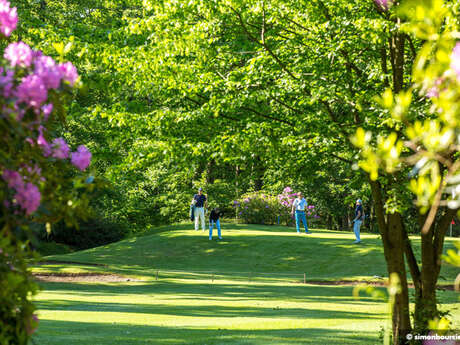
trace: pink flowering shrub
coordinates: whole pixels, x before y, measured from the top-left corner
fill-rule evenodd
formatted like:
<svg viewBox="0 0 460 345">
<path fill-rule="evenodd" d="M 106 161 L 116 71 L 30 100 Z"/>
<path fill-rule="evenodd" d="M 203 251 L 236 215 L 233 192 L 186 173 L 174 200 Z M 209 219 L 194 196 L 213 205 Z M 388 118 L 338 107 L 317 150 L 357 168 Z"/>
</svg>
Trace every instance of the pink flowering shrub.
<svg viewBox="0 0 460 345">
<path fill-rule="evenodd" d="M 34 306 L 28 298 L 38 289 L 27 268 L 27 262 L 34 256 L 24 239 L 34 236 L 28 228 L 29 223 L 53 223 L 62 219 L 69 225 L 78 217 L 84 217 L 88 204 L 85 192 L 94 188 L 92 180 L 81 173 L 87 171 L 91 161 L 91 152 L 82 144 L 72 152 L 71 147 L 63 137 L 53 137 L 53 133 L 60 132 L 66 104 L 79 77 L 76 68 L 69 62 L 59 64 L 53 58 L 33 49 L 23 42 L 14 42 L 7 45 L 3 53 L 0 70 L 0 271 L 0 344 L 26 344 L 38 325 L 38 320 L 34 313 Z M 16 27 L 18 21 L 16 9 L 11 7 L 9 2 L 0 0 L 0 36 L 9 37 Z"/>
<path fill-rule="evenodd" d="M 82 171 L 83 171 L 89 166 L 91 158 L 91 152 L 85 147 L 86 146 L 80 145 L 77 150 L 77 151 L 72 153 L 71 163 L 76 167 Z"/>
<path fill-rule="evenodd" d="M 251 224 L 281 224 L 289 226 L 295 223 L 295 221 L 291 213 L 293 202 L 297 196 L 290 187 L 286 187 L 281 194 L 275 196 L 265 192 L 257 192 L 245 194 L 240 199 L 233 201 L 233 207 L 237 209 L 237 217 L 246 223 Z M 319 218 L 314 205 L 309 205 L 305 210 L 307 218 L 311 221 Z"/>
<path fill-rule="evenodd" d="M 18 20 L 16 8 L 11 8 L 9 2 L 4 0 L 0 0 L 0 31 L 5 37 L 9 37 L 16 28 Z"/>
<path fill-rule="evenodd" d="M 392 6 L 393 2 L 393 0 L 375 0 L 376 5 L 382 10 L 384 11 L 388 11 L 391 6 Z"/>
<path fill-rule="evenodd" d="M 275 197 L 262 192 L 247 193 L 239 199 L 233 202 L 233 206 L 237 209 L 237 217 L 247 224 L 277 224 L 277 213 L 278 203 Z"/>
<path fill-rule="evenodd" d="M 457 77 L 457 81 L 458 79 L 460 82 L 460 42 L 456 44 L 452 52 L 451 57 L 451 62 L 450 67 L 455 73 Z"/>
</svg>

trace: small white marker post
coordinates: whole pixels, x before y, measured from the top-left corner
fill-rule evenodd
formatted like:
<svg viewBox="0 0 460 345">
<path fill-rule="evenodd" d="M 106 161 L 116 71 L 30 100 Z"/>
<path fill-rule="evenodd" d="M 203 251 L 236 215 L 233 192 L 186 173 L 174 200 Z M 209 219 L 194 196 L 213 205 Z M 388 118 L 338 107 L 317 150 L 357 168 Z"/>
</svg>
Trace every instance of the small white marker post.
<svg viewBox="0 0 460 345">
<path fill-rule="evenodd" d="M 306 273 L 304 273 L 304 284 L 306 284 Z"/>
</svg>

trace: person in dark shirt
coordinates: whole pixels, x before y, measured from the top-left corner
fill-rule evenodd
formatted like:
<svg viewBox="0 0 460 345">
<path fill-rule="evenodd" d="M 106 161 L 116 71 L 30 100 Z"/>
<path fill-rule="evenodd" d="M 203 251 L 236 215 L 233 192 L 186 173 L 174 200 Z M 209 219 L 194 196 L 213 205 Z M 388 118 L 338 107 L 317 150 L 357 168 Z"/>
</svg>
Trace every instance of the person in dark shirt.
<svg viewBox="0 0 460 345">
<path fill-rule="evenodd" d="M 360 227 L 364 218 L 362 203 L 361 198 L 356 201 L 355 213 L 355 217 L 353 221 L 354 223 L 354 231 L 356 239 L 353 243 L 356 244 L 361 243 L 360 236 Z"/>
<path fill-rule="evenodd" d="M 198 194 L 195 194 L 192 200 L 192 205 L 194 205 L 195 230 L 198 231 L 199 224 L 199 220 L 201 217 L 201 220 L 202 230 L 205 231 L 205 207 L 207 207 L 207 197 L 203 193 L 201 188 L 198 189 Z"/>
<path fill-rule="evenodd" d="M 212 231 L 214 224 L 217 226 L 218 232 L 218 238 L 222 240 L 220 223 L 219 219 L 222 214 L 218 208 L 214 208 L 211 212 L 209 218 L 209 224 L 210 222 L 209 229 L 209 240 L 212 240 Z"/>
</svg>

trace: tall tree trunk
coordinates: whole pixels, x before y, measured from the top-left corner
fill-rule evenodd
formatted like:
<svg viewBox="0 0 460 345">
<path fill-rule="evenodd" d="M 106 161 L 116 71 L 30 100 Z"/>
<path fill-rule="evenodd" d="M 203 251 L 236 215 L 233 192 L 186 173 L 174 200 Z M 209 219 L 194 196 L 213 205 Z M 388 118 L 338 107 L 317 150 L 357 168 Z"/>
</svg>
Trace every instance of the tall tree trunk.
<svg viewBox="0 0 460 345">
<path fill-rule="evenodd" d="M 404 259 L 404 245 L 402 219 L 400 213 L 388 214 L 388 232 L 384 241 L 387 242 L 384 246 L 384 250 L 388 265 L 388 274 L 396 273 L 399 278 L 401 289 L 400 293 L 396 294 L 395 299 L 392 318 L 393 322 L 393 334 L 394 344 L 403 344 L 407 343 L 406 336 L 411 330 L 409 307 L 409 300 L 407 278 Z"/>
<path fill-rule="evenodd" d="M 263 162 L 260 157 L 261 156 L 256 156 L 253 162 L 252 171 L 253 174 L 254 188 L 255 191 L 260 191 L 263 187 L 263 179 L 265 172 L 265 167 Z"/>
<path fill-rule="evenodd" d="M 427 233 L 421 233 L 422 243 L 422 267 L 420 276 L 421 282 L 421 290 L 420 295 L 416 294 L 415 306 L 414 323 L 416 330 L 420 333 L 426 333 L 428 330 L 428 322 L 440 316 L 437 308 L 436 285 L 439 275 L 441 267 L 441 258 L 444 241 L 450 223 L 458 210 L 447 209 L 449 210 L 443 210 L 437 222 L 430 229 Z"/>
<path fill-rule="evenodd" d="M 394 345 L 407 344 L 406 336 L 411 330 L 409 307 L 409 301 L 407 281 L 404 259 L 404 245 L 402 217 L 399 213 L 385 214 L 384 203 L 380 182 L 371 180 L 370 182 L 379 229 L 382 239 L 384 254 L 387 264 L 387 270 L 390 277 L 394 272 L 399 278 L 401 290 L 395 294 L 395 301 L 392 312 L 392 324 Z"/>
</svg>

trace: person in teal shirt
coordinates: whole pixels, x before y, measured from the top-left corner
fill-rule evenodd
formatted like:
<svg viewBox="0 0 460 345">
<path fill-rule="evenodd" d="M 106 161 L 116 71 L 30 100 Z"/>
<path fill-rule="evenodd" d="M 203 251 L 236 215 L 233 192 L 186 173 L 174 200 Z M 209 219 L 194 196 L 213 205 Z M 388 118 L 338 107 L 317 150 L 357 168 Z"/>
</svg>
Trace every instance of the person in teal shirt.
<svg viewBox="0 0 460 345">
<path fill-rule="evenodd" d="M 352 243 L 357 244 L 361 243 L 360 234 L 360 228 L 362 223 L 364 219 L 364 215 L 363 210 L 361 198 L 356 201 L 355 216 L 355 217 L 353 221 L 354 225 L 354 232 L 356 239 L 356 240 Z"/>
<path fill-rule="evenodd" d="M 293 216 L 295 212 L 295 216 L 296 226 L 297 233 L 300 233 L 300 221 L 302 221 L 304 226 L 305 232 L 307 234 L 311 234 L 311 233 L 308 229 L 308 228 L 305 211 L 306 206 L 308 206 L 307 202 L 304 197 L 303 199 L 302 192 L 298 192 L 297 194 L 297 198 L 293 201 L 291 213 Z"/>
</svg>

